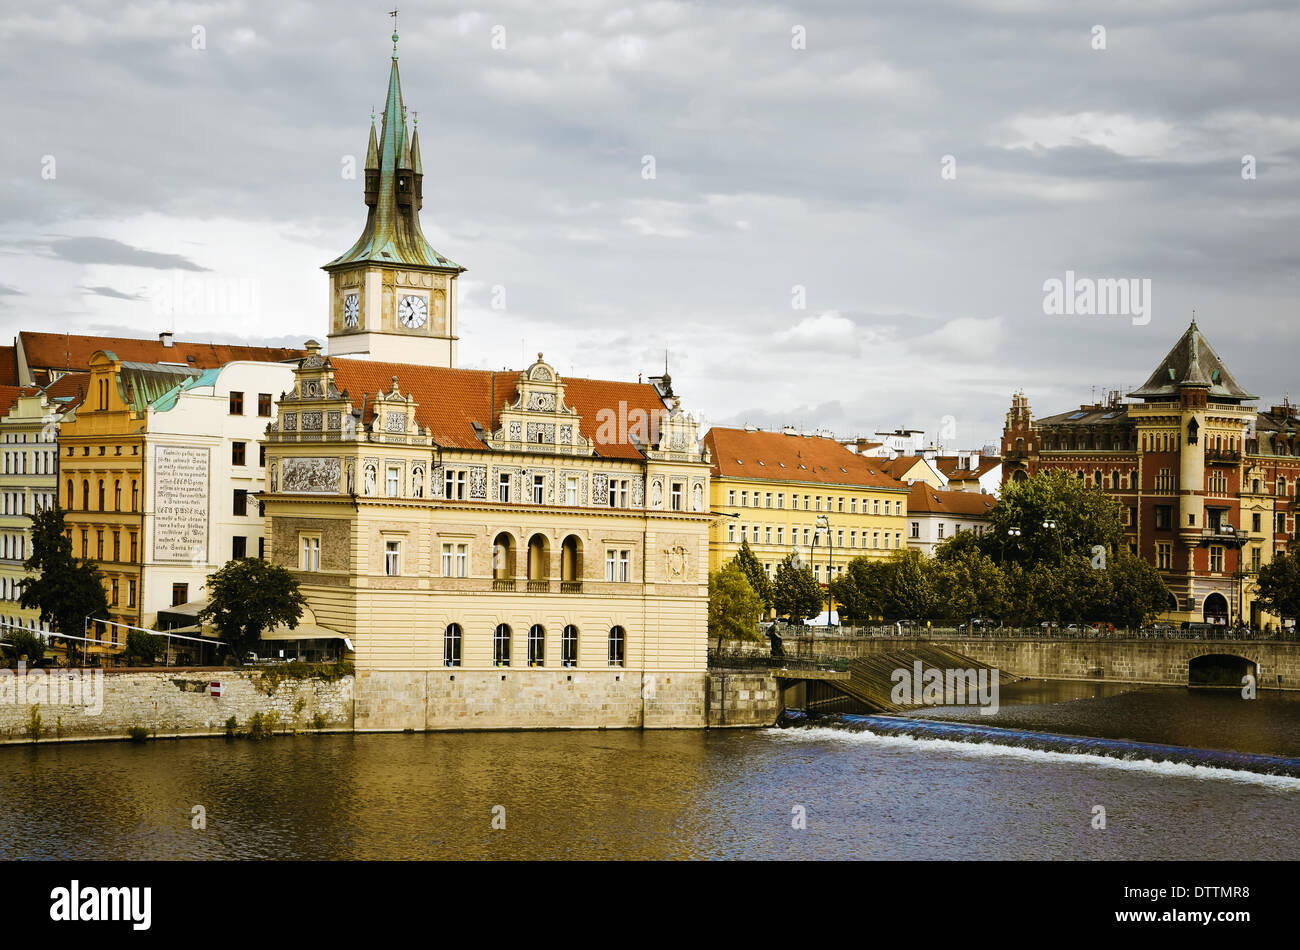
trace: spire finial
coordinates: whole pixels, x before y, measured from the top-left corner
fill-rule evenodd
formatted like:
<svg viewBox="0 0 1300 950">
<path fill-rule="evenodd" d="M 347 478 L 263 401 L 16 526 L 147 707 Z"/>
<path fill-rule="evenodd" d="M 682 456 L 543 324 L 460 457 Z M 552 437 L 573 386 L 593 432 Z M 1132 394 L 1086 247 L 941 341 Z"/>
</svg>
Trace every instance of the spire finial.
<svg viewBox="0 0 1300 950">
<path fill-rule="evenodd" d="M 388 13 L 394 19 L 394 31 L 392 35 L 393 49 L 392 57 L 395 61 L 398 58 L 397 53 L 397 44 L 399 37 L 397 30 L 397 20 L 398 10 L 396 8 Z"/>
<path fill-rule="evenodd" d="M 1192 318 L 1191 325 L 1194 329 L 1196 326 L 1196 315 L 1194 307 L 1192 310 Z"/>
</svg>

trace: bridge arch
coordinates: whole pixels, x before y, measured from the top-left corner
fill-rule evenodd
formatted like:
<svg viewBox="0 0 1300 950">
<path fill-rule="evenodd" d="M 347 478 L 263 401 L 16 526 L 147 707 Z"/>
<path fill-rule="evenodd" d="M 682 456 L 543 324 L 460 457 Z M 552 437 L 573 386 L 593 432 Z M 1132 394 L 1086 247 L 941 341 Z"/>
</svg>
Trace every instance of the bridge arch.
<svg viewBox="0 0 1300 950">
<path fill-rule="evenodd" d="M 1248 674 L 1258 679 L 1258 663 L 1248 658 L 1233 654 L 1219 653 L 1210 653 L 1188 658 L 1188 685 L 1192 687 L 1211 687 L 1216 686 L 1242 688 L 1243 678 Z"/>
</svg>

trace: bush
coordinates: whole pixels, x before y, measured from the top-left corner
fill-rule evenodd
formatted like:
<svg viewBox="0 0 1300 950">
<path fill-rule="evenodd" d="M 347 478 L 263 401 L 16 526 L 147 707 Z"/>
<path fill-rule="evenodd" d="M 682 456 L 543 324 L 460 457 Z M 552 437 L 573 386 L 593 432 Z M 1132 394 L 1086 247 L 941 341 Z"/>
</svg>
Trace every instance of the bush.
<svg viewBox="0 0 1300 950">
<path fill-rule="evenodd" d="M 43 722 L 39 710 L 39 702 L 32 707 L 27 727 L 27 733 L 29 738 L 33 741 L 37 741 L 41 738 Z"/>
<path fill-rule="evenodd" d="M 321 713 L 317 712 L 312 718 L 311 723 L 313 728 L 319 730 L 324 729 L 327 723 L 325 718 Z"/>
<path fill-rule="evenodd" d="M 147 740 L 149 733 L 147 728 L 139 725 L 133 725 L 128 730 L 128 735 L 132 742 L 141 743 Z"/>
<path fill-rule="evenodd" d="M 28 666 L 36 666 L 41 664 L 44 658 L 46 643 L 44 639 L 31 631 L 23 629 L 10 629 L 5 631 L 3 635 L 7 645 L 15 658 L 25 658 Z"/>
<path fill-rule="evenodd" d="M 165 652 L 166 647 L 164 638 L 138 630 L 130 630 L 127 635 L 126 645 L 123 658 L 127 665 L 138 666 L 146 666 L 154 664 L 158 655 Z"/>
<path fill-rule="evenodd" d="M 237 734 L 237 728 L 238 724 L 236 716 L 232 715 L 228 719 L 225 724 L 225 733 L 227 738 L 235 738 Z"/>
<path fill-rule="evenodd" d="M 248 722 L 248 730 L 246 734 L 248 738 L 255 740 L 262 740 L 270 736 L 270 730 L 266 719 L 261 712 L 257 712 L 252 715 Z"/>
</svg>

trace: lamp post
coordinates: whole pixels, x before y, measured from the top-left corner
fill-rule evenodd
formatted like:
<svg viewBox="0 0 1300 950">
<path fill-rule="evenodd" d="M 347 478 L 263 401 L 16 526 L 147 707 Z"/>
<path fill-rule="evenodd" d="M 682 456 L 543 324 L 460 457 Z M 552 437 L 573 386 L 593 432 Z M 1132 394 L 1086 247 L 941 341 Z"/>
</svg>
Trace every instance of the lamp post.
<svg viewBox="0 0 1300 950">
<path fill-rule="evenodd" d="M 817 528 L 825 528 L 827 540 L 828 560 L 828 568 L 826 577 L 827 589 L 827 608 L 826 621 L 827 635 L 830 636 L 831 616 L 833 608 L 833 598 L 831 592 L 831 584 L 833 561 L 833 545 L 828 516 L 820 515 L 816 519 Z M 816 540 L 814 536 L 814 545 Z"/>
<path fill-rule="evenodd" d="M 1000 561 L 1005 564 L 1005 546 L 1007 537 L 1019 538 L 1022 534 L 1021 530 L 1018 526 L 1014 526 L 1007 529 L 1005 536 L 1001 540 L 1001 554 Z"/>
<path fill-rule="evenodd" d="M 1053 519 L 1047 519 L 1042 522 L 1042 527 L 1054 533 L 1058 544 L 1058 557 L 1063 564 L 1063 543 L 1060 534 L 1056 530 L 1059 524 Z"/>
</svg>

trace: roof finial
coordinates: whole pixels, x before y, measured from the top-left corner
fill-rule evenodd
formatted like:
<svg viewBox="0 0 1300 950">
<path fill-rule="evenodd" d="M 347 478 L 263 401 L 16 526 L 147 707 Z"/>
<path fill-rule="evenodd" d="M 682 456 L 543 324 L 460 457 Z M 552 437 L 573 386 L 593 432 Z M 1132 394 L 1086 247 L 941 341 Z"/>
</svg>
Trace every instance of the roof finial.
<svg viewBox="0 0 1300 950">
<path fill-rule="evenodd" d="M 397 61 L 397 44 L 399 37 L 397 30 L 397 19 L 398 11 L 396 8 L 388 14 L 394 19 L 394 31 L 392 35 L 393 49 L 392 58 Z"/>
<path fill-rule="evenodd" d="M 1196 317 L 1195 310 L 1193 307 L 1192 312 L 1192 316 L 1191 327 L 1196 329 Z"/>
</svg>

